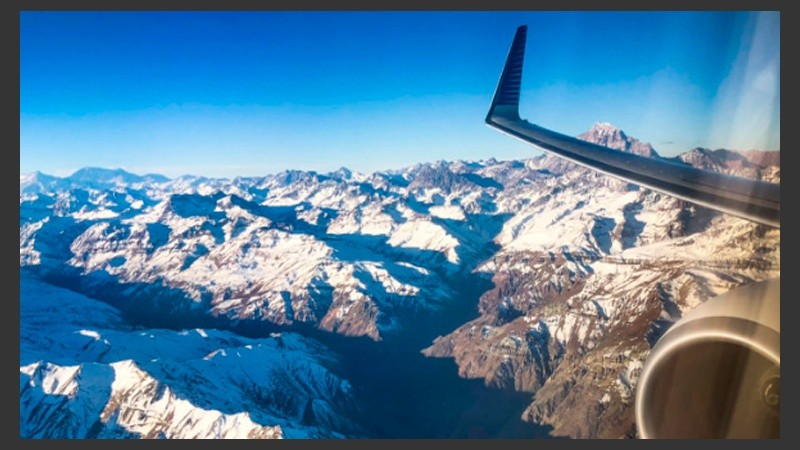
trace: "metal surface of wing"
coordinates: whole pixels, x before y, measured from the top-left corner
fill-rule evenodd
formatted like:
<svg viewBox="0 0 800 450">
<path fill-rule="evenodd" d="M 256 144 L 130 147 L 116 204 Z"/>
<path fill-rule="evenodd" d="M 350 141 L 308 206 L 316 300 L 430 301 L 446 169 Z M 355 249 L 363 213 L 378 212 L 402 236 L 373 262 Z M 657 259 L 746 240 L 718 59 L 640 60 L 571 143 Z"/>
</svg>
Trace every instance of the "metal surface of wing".
<svg viewBox="0 0 800 450">
<path fill-rule="evenodd" d="M 530 123 L 519 116 L 519 103 L 527 26 L 521 26 L 517 30 L 486 120 L 487 124 L 505 133 L 578 164 L 639 185 L 700 205 L 773 227 L 780 228 L 780 185 L 713 172 L 657 157 L 647 157 L 621 151 L 580 140 Z"/>
</svg>

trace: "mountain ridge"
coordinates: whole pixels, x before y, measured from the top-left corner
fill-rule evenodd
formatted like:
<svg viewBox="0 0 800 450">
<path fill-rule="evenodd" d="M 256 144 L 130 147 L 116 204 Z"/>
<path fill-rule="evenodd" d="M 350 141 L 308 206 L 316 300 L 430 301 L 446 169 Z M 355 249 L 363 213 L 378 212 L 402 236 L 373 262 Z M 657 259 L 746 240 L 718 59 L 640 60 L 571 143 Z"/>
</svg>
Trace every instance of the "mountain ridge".
<svg viewBox="0 0 800 450">
<path fill-rule="evenodd" d="M 402 168 L 375 172 L 365 174 L 343 166 L 328 172 L 321 172 L 314 170 L 289 169 L 272 174 L 260 176 L 226 178 L 202 176 L 187 174 L 173 178 L 156 173 L 136 174 L 121 168 L 106 168 L 91 166 L 80 168 L 68 176 L 60 177 L 43 173 L 39 170 L 20 174 L 21 193 L 24 185 L 37 177 L 45 177 L 49 180 L 97 181 L 118 177 L 131 180 L 164 183 L 181 179 L 233 180 L 239 178 L 283 177 L 288 182 L 293 176 L 308 177 L 331 177 L 344 180 L 369 178 L 379 174 L 383 175 L 412 172 L 416 169 L 424 168 L 432 170 L 455 164 L 464 167 L 476 164 L 494 165 L 502 162 L 491 157 L 485 160 L 440 160 L 424 163 L 420 163 Z M 750 164 L 763 168 L 780 164 L 780 150 L 737 150 L 720 148 L 712 150 L 707 148 L 697 147 L 671 157 L 663 157 L 650 144 L 628 136 L 624 131 L 608 122 L 595 122 L 590 129 L 580 134 L 578 138 L 619 150 L 644 156 L 680 160 L 691 164 L 689 156 L 682 157 L 682 155 L 698 153 L 713 160 L 716 164 L 735 163 L 745 160 Z M 515 163 L 521 160 L 504 160 L 503 163 Z"/>
</svg>

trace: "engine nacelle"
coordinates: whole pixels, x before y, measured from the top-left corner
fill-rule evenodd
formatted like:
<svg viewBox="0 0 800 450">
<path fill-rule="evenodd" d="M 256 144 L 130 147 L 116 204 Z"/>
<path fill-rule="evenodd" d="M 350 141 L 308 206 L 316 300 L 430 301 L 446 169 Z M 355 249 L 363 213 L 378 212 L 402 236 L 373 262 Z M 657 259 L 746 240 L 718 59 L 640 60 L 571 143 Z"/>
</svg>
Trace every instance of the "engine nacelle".
<svg viewBox="0 0 800 450">
<path fill-rule="evenodd" d="M 652 349 L 638 381 L 635 403 L 636 422 L 639 436 L 643 438 L 780 438 L 780 280 L 772 280 L 740 287 L 704 303 L 672 326 Z"/>
</svg>

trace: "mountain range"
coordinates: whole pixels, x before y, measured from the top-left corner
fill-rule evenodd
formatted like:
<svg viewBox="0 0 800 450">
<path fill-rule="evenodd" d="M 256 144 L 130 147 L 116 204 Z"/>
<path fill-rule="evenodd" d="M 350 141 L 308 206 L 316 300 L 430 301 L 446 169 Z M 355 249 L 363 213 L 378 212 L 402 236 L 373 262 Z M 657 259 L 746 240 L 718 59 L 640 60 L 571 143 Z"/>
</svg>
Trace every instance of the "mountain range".
<svg viewBox="0 0 800 450">
<path fill-rule="evenodd" d="M 448 161 L 420 164 L 400 170 L 362 174 L 344 168 L 330 173 L 291 170 L 268 176 L 225 179 L 189 176 L 174 178 L 87 167 L 64 179 L 38 173 L 20 176 L 20 262 L 21 284 L 20 436 L 28 437 L 351 437 L 375 435 L 364 421 L 366 409 L 362 381 L 340 349 L 367 339 L 375 349 L 406 345 L 421 357 L 450 359 L 456 363 L 452 376 L 481 380 L 493 392 L 515 392 L 527 399 L 514 418 L 548 427 L 551 435 L 577 437 L 634 437 L 632 396 L 641 367 L 651 347 L 671 324 L 707 299 L 746 283 L 780 276 L 780 232 L 598 174 L 552 156 L 542 155 L 524 160 Z M 779 183 L 779 152 L 695 149 L 671 159 L 696 167 Z M 578 138 L 642 156 L 661 158 L 655 148 L 601 122 Z"/>
</svg>

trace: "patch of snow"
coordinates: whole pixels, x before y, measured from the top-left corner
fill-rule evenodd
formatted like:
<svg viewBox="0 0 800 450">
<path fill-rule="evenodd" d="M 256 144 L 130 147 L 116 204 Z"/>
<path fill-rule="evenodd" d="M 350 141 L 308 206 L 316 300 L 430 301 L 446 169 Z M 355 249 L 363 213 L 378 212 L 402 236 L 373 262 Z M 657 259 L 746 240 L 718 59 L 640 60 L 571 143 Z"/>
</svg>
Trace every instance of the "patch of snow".
<svg viewBox="0 0 800 450">
<path fill-rule="evenodd" d="M 91 330 L 83 330 L 83 329 L 78 331 L 79 334 L 85 336 L 93 338 L 95 340 L 99 340 L 101 337 L 99 333 L 95 331 Z"/>
</svg>

